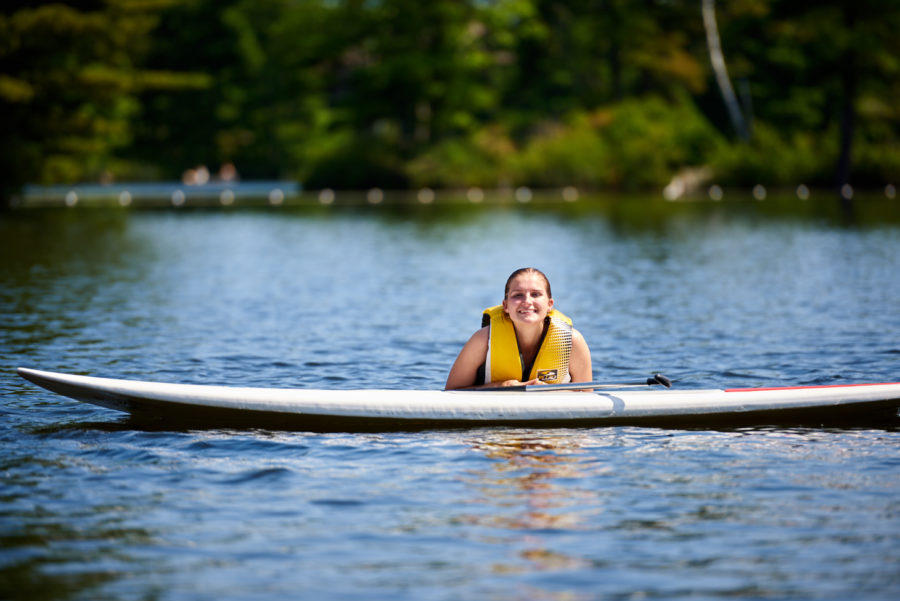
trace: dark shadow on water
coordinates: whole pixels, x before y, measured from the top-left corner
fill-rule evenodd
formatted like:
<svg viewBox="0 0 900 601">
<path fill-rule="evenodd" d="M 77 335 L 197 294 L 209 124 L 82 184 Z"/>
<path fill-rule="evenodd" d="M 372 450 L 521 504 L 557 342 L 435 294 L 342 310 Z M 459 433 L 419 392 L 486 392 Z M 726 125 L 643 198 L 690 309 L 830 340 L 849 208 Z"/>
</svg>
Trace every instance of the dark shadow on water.
<svg viewBox="0 0 900 601">
<path fill-rule="evenodd" d="M 835 431 L 862 430 L 900 431 L 900 417 L 896 401 L 871 407 L 840 406 L 824 410 L 820 408 L 693 416 L 688 416 L 567 421 L 530 421 L 495 423 L 485 422 L 427 421 L 380 418 L 374 419 L 339 419 L 322 416 L 263 416 L 229 415 L 219 412 L 203 416 L 166 418 L 133 416 L 118 420 L 61 423 L 34 428 L 31 433 L 37 435 L 53 435 L 58 433 L 84 431 L 123 432 L 134 431 L 151 432 L 232 431 L 245 433 L 253 431 L 282 431 L 328 433 L 357 433 L 455 431 L 485 429 L 499 430 L 528 429 L 565 429 L 576 430 L 638 426 L 664 430 L 752 431 L 795 429 Z"/>
</svg>

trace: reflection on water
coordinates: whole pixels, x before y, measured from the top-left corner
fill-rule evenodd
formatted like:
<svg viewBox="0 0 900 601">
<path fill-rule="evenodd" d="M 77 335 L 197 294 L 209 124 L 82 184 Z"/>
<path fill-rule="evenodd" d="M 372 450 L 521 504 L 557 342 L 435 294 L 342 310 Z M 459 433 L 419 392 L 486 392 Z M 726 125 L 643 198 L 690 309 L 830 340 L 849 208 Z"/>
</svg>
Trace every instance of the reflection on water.
<svg viewBox="0 0 900 601">
<path fill-rule="evenodd" d="M 497 574 L 522 573 L 532 570 L 571 570 L 588 568 L 591 564 L 583 557 L 549 548 L 545 538 L 548 532 L 587 531 L 591 529 L 588 515 L 603 510 L 602 490 L 574 487 L 572 483 L 591 477 L 588 471 L 590 457 L 579 448 L 578 433 L 561 437 L 544 437 L 538 432 L 521 433 L 500 431 L 487 438 L 471 441 L 472 447 L 494 461 L 485 469 L 470 471 L 463 479 L 473 490 L 477 502 L 487 506 L 489 511 L 461 516 L 464 523 L 494 530 L 511 531 L 507 536 L 499 537 L 507 544 L 512 544 L 519 548 L 517 556 L 525 563 L 516 564 L 500 561 L 491 566 Z M 599 476 L 595 467 L 590 471 Z"/>
<path fill-rule="evenodd" d="M 867 431 L 834 433 L 811 430 L 746 429 L 727 432 L 670 432 L 627 428 L 583 431 L 498 431 L 467 442 L 494 462 L 467 471 L 463 479 L 477 508 L 463 512 L 463 523 L 477 527 L 483 541 L 515 550 L 515 554 L 494 560 L 491 570 L 498 574 L 549 573 L 529 590 L 540 598 L 565 598 L 573 582 L 587 584 L 584 594 L 621 594 L 622 579 L 629 581 L 628 596 L 723 595 L 745 597 L 777 595 L 774 581 L 798 579 L 798 572 L 821 579 L 820 586 L 837 590 L 840 579 L 803 561 L 846 556 L 851 540 L 883 548 L 895 535 L 883 536 L 878 527 L 861 527 L 857 520 L 896 484 L 881 480 L 883 470 L 896 471 L 897 455 L 872 463 L 862 459 L 887 440 Z M 887 573 L 876 565 L 853 561 L 848 580 L 879 578 Z M 782 548 L 801 544 L 807 558 L 791 557 Z M 840 491 L 856 491 L 858 502 L 842 503 Z M 682 583 L 677 591 L 670 588 L 670 577 L 677 573 Z"/>
<path fill-rule="evenodd" d="M 474 473 L 471 484 L 479 486 L 479 497 L 493 500 L 496 505 L 521 508 L 522 514 L 473 516 L 474 523 L 516 530 L 537 530 L 559 528 L 577 529 L 582 522 L 577 512 L 579 507 L 594 506 L 598 500 L 597 491 L 584 491 L 575 495 L 570 488 L 563 497 L 558 480 L 586 478 L 585 467 L 579 461 L 581 453 L 576 440 L 570 437 L 561 440 L 543 439 L 539 436 L 511 435 L 473 442 L 473 447 L 498 462 L 491 464 L 490 469 Z"/>
<path fill-rule="evenodd" d="M 41 452 L 15 456 L 18 445 L 8 452 L 0 510 L 7 521 L 2 533 L 7 552 L 3 584 L 22 584 L 11 598 L 122 598 L 135 590 L 160 592 L 161 597 L 277 598 L 298 592 L 318 598 L 443 598 L 554 599 L 653 596 L 665 598 L 789 596 L 792 591 L 834 591 L 832 598 L 877 598 L 895 585 L 896 553 L 897 436 L 890 432 L 754 429 L 713 432 L 609 428 L 585 430 L 493 430 L 392 434 L 311 434 L 280 432 L 206 431 L 184 433 L 72 430 L 43 434 Z"/>
</svg>

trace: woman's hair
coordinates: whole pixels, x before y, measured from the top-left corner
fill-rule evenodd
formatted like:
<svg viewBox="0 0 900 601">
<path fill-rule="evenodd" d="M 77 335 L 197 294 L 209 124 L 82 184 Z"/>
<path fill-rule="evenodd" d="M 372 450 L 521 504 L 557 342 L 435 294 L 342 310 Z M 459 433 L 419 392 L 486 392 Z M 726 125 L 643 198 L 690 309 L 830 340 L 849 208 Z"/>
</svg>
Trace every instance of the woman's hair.
<svg viewBox="0 0 900 601">
<path fill-rule="evenodd" d="M 549 281 L 546 275 L 538 269 L 531 267 L 527 267 L 525 268 L 520 268 L 512 273 L 507 280 L 505 287 L 504 298 L 508 295 L 511 283 L 518 276 L 529 273 L 534 274 L 542 278 L 545 284 L 548 298 L 553 298 Z"/>
</svg>

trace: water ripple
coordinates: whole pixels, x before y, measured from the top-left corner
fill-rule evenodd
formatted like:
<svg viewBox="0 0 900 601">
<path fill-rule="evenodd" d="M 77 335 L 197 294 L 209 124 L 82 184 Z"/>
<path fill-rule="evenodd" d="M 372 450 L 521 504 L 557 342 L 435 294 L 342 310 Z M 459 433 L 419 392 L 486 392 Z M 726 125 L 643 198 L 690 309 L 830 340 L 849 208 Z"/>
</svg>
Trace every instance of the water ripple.
<svg viewBox="0 0 900 601">
<path fill-rule="evenodd" d="M 543 214 L 517 210 L 476 211 L 445 220 L 351 212 L 318 214 L 126 212 L 13 215 L 0 221 L 0 349 L 5 369 L 0 376 L 0 598 L 17 599 L 370 599 L 411 600 L 764 599 L 887 600 L 900 595 L 900 428 L 887 423 L 881 428 L 801 428 L 661 429 L 632 427 L 563 429 L 493 428 L 383 433 L 320 433 L 235 429 L 174 430 L 143 424 L 36 389 L 13 374 L 17 364 L 116 377 L 230 385 L 356 388 L 440 388 L 457 351 L 478 325 L 481 308 L 498 302 L 505 276 L 515 267 L 532 263 L 549 271 L 558 303 L 591 343 L 596 378 L 613 380 L 661 370 L 683 387 L 834 383 L 899 379 L 900 235 L 895 227 L 843 228 L 795 220 L 744 219 L 724 207 L 676 208 L 660 227 L 633 230 L 600 213 Z"/>
</svg>

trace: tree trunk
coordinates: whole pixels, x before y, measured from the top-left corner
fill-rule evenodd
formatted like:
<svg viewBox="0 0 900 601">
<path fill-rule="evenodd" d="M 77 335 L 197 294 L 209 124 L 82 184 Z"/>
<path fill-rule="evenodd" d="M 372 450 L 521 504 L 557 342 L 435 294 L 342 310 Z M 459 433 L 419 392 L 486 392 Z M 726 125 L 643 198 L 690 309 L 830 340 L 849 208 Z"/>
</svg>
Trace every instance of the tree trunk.
<svg viewBox="0 0 900 601">
<path fill-rule="evenodd" d="M 701 6 L 709 53 L 712 67 L 732 124 L 739 137 L 743 140 L 749 140 L 749 133 L 735 93 L 729 78 L 723 54 L 716 20 L 714 0 L 703 0 Z"/>
<path fill-rule="evenodd" d="M 835 174 L 836 184 L 840 192 L 844 185 L 850 184 L 852 165 L 852 145 L 855 127 L 855 103 L 858 81 L 856 52 L 851 34 L 849 44 L 843 49 L 840 68 L 841 76 L 841 90 L 840 139 L 840 152 Z M 856 12 L 853 0 L 844 0 L 843 5 L 843 14 L 844 26 L 848 32 L 852 33 L 856 20 Z M 847 195 L 842 193 L 842 198 L 848 200 Z"/>
</svg>

